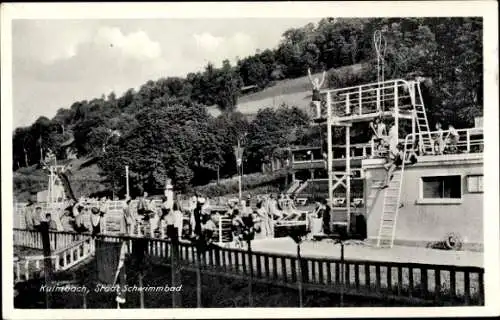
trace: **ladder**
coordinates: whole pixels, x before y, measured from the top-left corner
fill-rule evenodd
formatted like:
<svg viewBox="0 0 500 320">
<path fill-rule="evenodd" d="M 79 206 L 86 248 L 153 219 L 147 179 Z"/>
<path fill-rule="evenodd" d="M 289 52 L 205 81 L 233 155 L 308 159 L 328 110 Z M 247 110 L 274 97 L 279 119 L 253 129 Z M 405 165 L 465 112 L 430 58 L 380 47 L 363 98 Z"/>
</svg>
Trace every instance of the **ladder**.
<svg viewBox="0 0 500 320">
<path fill-rule="evenodd" d="M 397 218 L 399 212 L 400 204 L 401 192 L 403 181 L 403 176 L 405 165 L 407 150 L 407 145 L 405 142 L 404 154 L 403 152 L 404 158 L 401 166 L 401 170 L 395 171 L 389 185 L 385 190 L 384 196 L 383 209 L 379 227 L 377 242 L 377 247 L 384 247 L 392 248 L 394 241 L 396 228 Z"/>
<path fill-rule="evenodd" d="M 411 84 L 410 94 L 415 113 L 416 119 L 416 124 L 419 136 L 423 144 L 423 149 L 425 153 L 433 153 L 434 148 L 433 147 L 432 139 L 423 99 L 419 81 L 416 81 Z M 416 87 L 416 92 L 415 93 L 415 88 Z"/>
</svg>

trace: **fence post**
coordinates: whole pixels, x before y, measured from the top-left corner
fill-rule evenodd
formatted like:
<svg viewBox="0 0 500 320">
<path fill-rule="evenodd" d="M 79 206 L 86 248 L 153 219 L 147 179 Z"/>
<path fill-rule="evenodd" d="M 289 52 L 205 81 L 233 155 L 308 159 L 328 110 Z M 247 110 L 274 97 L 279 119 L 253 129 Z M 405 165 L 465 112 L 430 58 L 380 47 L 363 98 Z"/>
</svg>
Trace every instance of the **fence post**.
<svg viewBox="0 0 500 320">
<path fill-rule="evenodd" d="M 467 153 L 470 153 L 470 131 L 468 130 L 466 130 L 466 143 Z"/>
<path fill-rule="evenodd" d="M 44 258 L 44 266 L 45 284 L 48 289 L 51 284 L 52 269 L 51 246 L 50 241 L 49 226 L 47 222 L 42 222 L 40 227 L 41 229 L 41 235 L 43 248 Z M 49 309 L 51 301 L 51 295 L 49 291 L 45 291 L 46 303 L 46 308 Z"/>
</svg>

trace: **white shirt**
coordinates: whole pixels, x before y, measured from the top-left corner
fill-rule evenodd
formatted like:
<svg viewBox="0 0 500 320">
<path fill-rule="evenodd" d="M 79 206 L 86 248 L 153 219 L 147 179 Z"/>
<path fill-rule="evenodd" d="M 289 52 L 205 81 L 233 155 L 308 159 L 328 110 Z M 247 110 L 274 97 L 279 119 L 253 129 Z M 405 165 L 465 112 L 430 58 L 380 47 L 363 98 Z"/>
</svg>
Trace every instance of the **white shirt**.
<svg viewBox="0 0 500 320">
<path fill-rule="evenodd" d="M 396 151 L 396 147 L 398 143 L 398 133 L 396 129 L 396 126 L 392 126 L 389 132 L 389 144 L 391 152 L 395 153 Z"/>
<path fill-rule="evenodd" d="M 383 136 L 385 131 L 386 131 L 386 127 L 384 123 L 379 123 L 377 129 L 377 133 L 379 137 L 382 137 Z"/>
<path fill-rule="evenodd" d="M 454 127 L 450 125 L 448 129 L 449 131 L 449 133 L 451 136 L 458 137 L 459 135 L 457 131 Z"/>
</svg>

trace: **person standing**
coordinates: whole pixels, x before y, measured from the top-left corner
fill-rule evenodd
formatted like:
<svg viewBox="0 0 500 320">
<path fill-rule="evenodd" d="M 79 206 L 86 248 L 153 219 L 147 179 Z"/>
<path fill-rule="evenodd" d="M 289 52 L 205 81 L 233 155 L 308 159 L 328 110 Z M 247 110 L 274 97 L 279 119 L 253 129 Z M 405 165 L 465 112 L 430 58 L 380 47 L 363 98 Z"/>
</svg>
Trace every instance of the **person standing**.
<svg viewBox="0 0 500 320">
<path fill-rule="evenodd" d="M 125 202 L 125 205 L 123 209 L 123 216 L 121 220 L 120 231 L 123 234 L 127 235 L 131 235 L 132 233 L 133 224 L 134 220 L 132 216 L 130 202 L 131 204 L 131 199 L 127 198 Z"/>
<path fill-rule="evenodd" d="M 216 231 L 216 226 L 211 217 L 209 214 L 204 214 L 202 217 L 201 222 L 201 226 L 202 236 L 205 241 L 202 242 L 209 244 L 213 241 L 214 235 Z"/>
<path fill-rule="evenodd" d="M 434 150 L 435 154 L 442 155 L 444 150 L 444 141 L 443 137 L 444 133 L 443 134 L 442 126 L 440 122 L 436 122 L 435 129 L 436 127 L 436 131 L 434 135 Z"/>
<path fill-rule="evenodd" d="M 383 144 L 384 139 L 387 134 L 386 126 L 385 125 L 382 121 L 382 117 L 376 117 L 373 122 L 370 122 L 370 127 L 372 130 L 372 144 L 373 146 L 372 155 L 378 155 Z"/>
<path fill-rule="evenodd" d="M 193 224 L 194 222 L 193 229 L 193 234 L 196 238 L 201 236 L 201 219 L 204 203 L 205 205 L 205 200 L 202 196 L 197 199 L 197 205 L 193 212 Z"/>
<path fill-rule="evenodd" d="M 63 231 L 69 232 L 70 231 L 74 231 L 73 225 L 74 223 L 74 218 L 71 217 L 71 212 L 69 208 L 66 208 L 63 213 L 63 215 L 60 220 L 62 225 Z"/>
<path fill-rule="evenodd" d="M 73 206 L 73 216 L 75 219 L 74 224 L 75 222 L 74 228 L 76 232 L 87 232 L 91 230 L 91 225 L 89 217 L 88 208 L 89 207 L 85 204 L 83 199 L 81 199 L 78 203 Z"/>
<path fill-rule="evenodd" d="M 48 225 L 49 231 L 57 231 L 57 225 L 55 221 L 51 218 L 51 214 L 50 213 L 46 213 L 45 217 L 45 221 L 46 221 Z"/>
<path fill-rule="evenodd" d="M 174 202 L 171 212 L 173 223 L 172 222 L 173 227 L 173 231 L 171 232 L 177 232 L 177 237 L 180 239 L 182 236 L 182 231 L 183 227 L 184 217 L 180 209 L 178 202 Z"/>
<path fill-rule="evenodd" d="M 91 210 L 91 217 L 90 217 L 92 229 L 92 236 L 94 237 L 102 232 L 102 223 L 105 212 L 104 210 L 96 207 L 92 207 Z"/>
<path fill-rule="evenodd" d="M 25 229 L 29 230 L 33 230 L 34 228 L 33 224 L 33 220 L 34 202 L 30 199 L 29 198 L 27 205 L 24 207 L 23 214 L 24 219 L 25 223 Z"/>
<path fill-rule="evenodd" d="M 257 216 L 261 219 L 258 219 L 262 222 L 260 223 L 263 237 L 267 237 L 271 235 L 272 231 L 271 222 L 268 213 L 264 207 L 263 202 L 261 199 L 257 204 L 257 208 L 256 212 Z"/>
<path fill-rule="evenodd" d="M 137 207 L 137 212 L 139 216 L 143 217 L 144 220 L 148 220 L 148 216 L 147 218 L 146 216 L 149 210 L 149 206 L 147 198 L 148 197 L 148 193 L 147 192 L 143 192 L 142 196 L 139 199 Z"/>
<path fill-rule="evenodd" d="M 454 125 L 449 124 L 448 127 L 448 133 L 445 139 L 446 143 L 449 147 L 450 152 L 455 153 L 457 152 L 457 146 L 459 139 L 460 136 L 458 132 L 453 126 Z"/>
<path fill-rule="evenodd" d="M 326 73 L 324 70 L 320 81 L 319 78 L 313 78 L 311 72 L 310 68 L 308 68 L 308 77 L 312 86 L 312 104 L 315 108 L 316 116 L 316 118 L 321 118 L 321 97 L 320 90 L 323 85 L 325 80 Z"/>
<path fill-rule="evenodd" d="M 331 216 L 331 209 L 326 199 L 324 199 L 323 202 L 323 209 L 322 213 L 323 225 L 323 233 L 327 235 L 331 233 L 330 230 L 331 230 L 330 226 Z"/>
<path fill-rule="evenodd" d="M 31 216 L 33 228 L 34 230 L 39 231 L 40 229 L 41 223 L 44 219 L 42 216 L 42 210 L 41 206 L 36 206 L 34 213 L 33 211 Z"/>
</svg>

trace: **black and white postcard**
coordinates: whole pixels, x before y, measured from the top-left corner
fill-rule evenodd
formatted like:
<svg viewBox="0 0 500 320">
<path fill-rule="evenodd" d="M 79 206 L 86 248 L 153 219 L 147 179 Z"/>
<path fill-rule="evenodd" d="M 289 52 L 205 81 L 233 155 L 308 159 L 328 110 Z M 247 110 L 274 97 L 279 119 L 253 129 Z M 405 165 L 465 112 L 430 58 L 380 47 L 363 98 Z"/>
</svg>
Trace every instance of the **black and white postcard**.
<svg viewBox="0 0 500 320">
<path fill-rule="evenodd" d="M 3 4 L 1 8 L 2 149 L 3 309 L 7 319 L 312 317 L 499 315 L 498 298 L 500 291 L 498 177 L 498 4 L 493 1 L 408 1 L 400 2 L 236 2 Z"/>
</svg>

